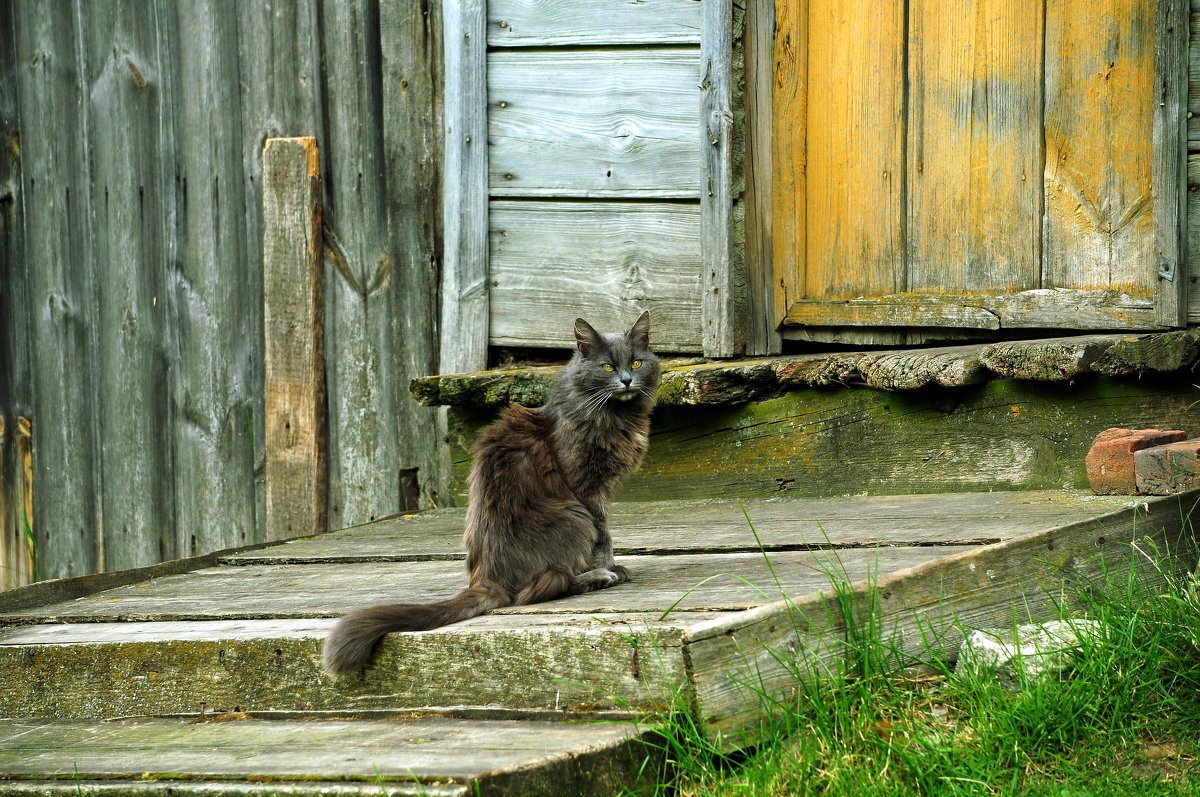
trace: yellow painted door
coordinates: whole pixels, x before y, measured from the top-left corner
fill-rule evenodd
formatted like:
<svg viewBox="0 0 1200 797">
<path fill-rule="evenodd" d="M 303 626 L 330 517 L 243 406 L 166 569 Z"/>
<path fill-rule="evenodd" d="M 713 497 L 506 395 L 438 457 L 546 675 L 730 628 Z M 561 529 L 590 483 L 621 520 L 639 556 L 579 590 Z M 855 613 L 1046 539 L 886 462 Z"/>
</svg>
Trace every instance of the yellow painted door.
<svg viewBox="0 0 1200 797">
<path fill-rule="evenodd" d="M 1158 179 L 1173 196 L 1172 150 L 1155 166 L 1156 151 L 1175 146 L 1178 130 L 1154 131 L 1165 119 L 1163 92 L 1186 80 L 1186 72 L 1155 48 L 1164 27 L 1187 12 L 1164 0 L 833 0 L 776 0 L 772 134 L 775 313 L 784 326 L 997 329 L 1009 327 L 1092 329 L 1154 328 L 1179 317 L 1179 273 L 1161 265 L 1165 227 L 1180 221 L 1157 215 L 1152 188 Z"/>
</svg>

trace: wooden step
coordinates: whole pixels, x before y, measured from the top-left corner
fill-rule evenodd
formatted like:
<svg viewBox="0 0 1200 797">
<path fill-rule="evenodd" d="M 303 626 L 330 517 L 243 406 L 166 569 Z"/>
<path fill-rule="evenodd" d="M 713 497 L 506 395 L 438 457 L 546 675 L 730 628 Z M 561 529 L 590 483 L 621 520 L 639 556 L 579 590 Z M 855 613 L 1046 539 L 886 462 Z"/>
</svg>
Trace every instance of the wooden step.
<svg viewBox="0 0 1200 797">
<path fill-rule="evenodd" d="M 619 555 L 633 579 L 613 589 L 495 613 L 429 632 L 389 635 L 362 676 L 333 678 L 320 669 L 320 645 L 334 618 L 348 609 L 383 601 L 440 599 L 466 583 L 457 547 L 462 513 L 446 509 L 199 562 L 204 566 L 82 595 L 74 582 L 38 585 L 0 597 L 0 717 L 81 719 L 189 715 L 231 710 L 262 716 L 339 716 L 420 711 L 458 718 L 624 718 L 671 710 L 691 711 L 718 743 L 730 749 L 753 742 L 770 697 L 784 697 L 796 686 L 787 658 L 836 672 L 844 665 L 845 614 L 837 592 L 878 613 L 881 626 L 913 654 L 920 639 L 951 656 L 964 628 L 1007 626 L 1015 611 L 1036 612 L 1059 599 L 1063 583 L 1135 563 L 1153 577 L 1195 567 L 1195 544 L 1186 518 L 1198 493 L 1152 500 L 1051 491 L 794 500 L 655 502 L 615 506 L 612 519 Z M 1135 558 L 1130 541 L 1155 536 L 1159 550 L 1143 545 Z"/>
<path fill-rule="evenodd" d="M 639 774 L 660 775 L 661 758 L 648 731 L 627 723 L 584 723 L 455 719 L 415 716 L 387 719 L 330 719 L 275 721 L 228 714 L 211 716 L 204 722 L 169 719 L 146 719 L 97 722 L 50 720 L 0 720 L 0 796 L 41 794 L 204 795 L 274 794 L 279 795 L 556 795 L 610 795 L 637 781 Z"/>
</svg>

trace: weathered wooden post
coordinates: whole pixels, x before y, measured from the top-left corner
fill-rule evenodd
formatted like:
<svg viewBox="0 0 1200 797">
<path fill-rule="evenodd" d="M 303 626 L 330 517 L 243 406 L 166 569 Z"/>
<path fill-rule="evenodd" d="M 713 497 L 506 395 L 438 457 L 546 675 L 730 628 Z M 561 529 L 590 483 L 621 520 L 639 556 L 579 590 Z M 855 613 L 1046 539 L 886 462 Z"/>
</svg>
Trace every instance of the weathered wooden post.
<svg viewBox="0 0 1200 797">
<path fill-rule="evenodd" d="M 326 462 L 326 403 L 324 370 L 323 257 L 319 160 L 315 137 L 268 139 L 263 152 L 263 257 L 265 436 L 265 540 L 275 540 L 326 531 L 327 505 Z"/>
</svg>

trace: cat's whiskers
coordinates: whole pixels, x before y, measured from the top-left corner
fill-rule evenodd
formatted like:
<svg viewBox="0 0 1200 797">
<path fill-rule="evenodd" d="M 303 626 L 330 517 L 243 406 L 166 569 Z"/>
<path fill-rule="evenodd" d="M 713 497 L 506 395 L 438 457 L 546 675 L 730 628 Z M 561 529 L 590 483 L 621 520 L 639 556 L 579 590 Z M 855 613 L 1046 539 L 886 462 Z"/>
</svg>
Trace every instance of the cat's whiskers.
<svg viewBox="0 0 1200 797">
<path fill-rule="evenodd" d="M 586 415 L 590 416 L 603 407 L 606 402 L 611 398 L 611 393 L 605 388 L 600 388 L 591 392 L 584 401 L 583 408 Z"/>
</svg>

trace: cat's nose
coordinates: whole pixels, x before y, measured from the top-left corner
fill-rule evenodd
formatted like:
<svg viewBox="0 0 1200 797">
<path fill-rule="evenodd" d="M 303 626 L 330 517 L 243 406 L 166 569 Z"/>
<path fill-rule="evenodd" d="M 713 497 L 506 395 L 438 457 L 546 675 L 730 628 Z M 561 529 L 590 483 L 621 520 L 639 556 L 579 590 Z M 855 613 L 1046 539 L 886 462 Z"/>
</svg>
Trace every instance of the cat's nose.
<svg viewBox="0 0 1200 797">
<path fill-rule="evenodd" d="M 632 377 L 628 375 L 625 375 L 620 378 L 620 380 L 627 389 L 629 387 L 632 381 Z"/>
</svg>

